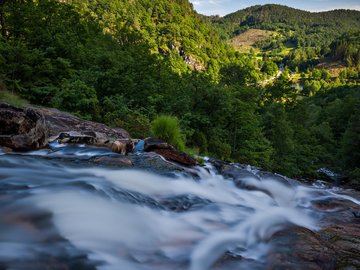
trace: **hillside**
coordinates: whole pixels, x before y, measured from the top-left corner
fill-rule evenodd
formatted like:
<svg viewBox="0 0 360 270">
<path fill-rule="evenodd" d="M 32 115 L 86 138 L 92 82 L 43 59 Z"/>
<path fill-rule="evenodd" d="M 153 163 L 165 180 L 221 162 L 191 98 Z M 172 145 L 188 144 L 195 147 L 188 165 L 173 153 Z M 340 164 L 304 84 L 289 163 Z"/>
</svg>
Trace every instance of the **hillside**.
<svg viewBox="0 0 360 270">
<path fill-rule="evenodd" d="M 108 1 L 102 0 L 90 1 L 70 0 L 58 2 L 53 0 L 34 1 L 4 1 L 0 8 L 3 20 L 1 28 L 3 34 L 0 40 L 0 82 L 8 91 L 16 93 L 33 104 L 55 107 L 88 119 L 100 121 L 112 126 L 120 126 L 128 130 L 133 137 L 139 138 L 151 135 L 150 124 L 159 114 L 178 116 L 188 145 L 220 157 L 242 156 L 243 160 L 251 160 L 255 164 L 264 164 L 269 157 L 270 148 L 261 131 L 259 116 L 255 112 L 257 108 L 256 89 L 247 89 L 246 84 L 254 84 L 258 79 L 257 67 L 253 58 L 238 54 L 218 37 L 217 33 L 196 14 L 188 1 L 143 0 L 135 1 Z M 239 135 L 240 130 L 232 127 L 237 119 L 247 134 Z M 242 104 L 246 101 L 247 105 L 242 111 L 249 115 L 247 119 L 243 118 L 237 105 Z M 243 88 L 242 95 L 238 94 L 238 90 Z"/>
<path fill-rule="evenodd" d="M 271 36 L 274 32 L 265 30 L 257 29 L 248 29 L 242 33 L 238 35 L 237 35 L 230 39 L 230 44 L 235 48 L 238 50 L 243 51 L 248 51 L 258 42 L 264 41 L 270 38 Z"/>
<path fill-rule="evenodd" d="M 192 69 L 199 70 L 218 68 L 218 64 L 223 62 L 230 57 L 226 44 L 221 41 L 212 28 L 202 22 L 193 9 L 191 4 L 186 0 L 179 1 L 175 0 L 168 1 L 160 0 L 150 1 L 146 0 L 132 1 L 112 1 L 111 3 L 103 0 L 90 1 L 74 0 L 68 0 L 67 3 L 72 5 L 82 16 L 88 16 L 95 20 L 103 29 L 105 33 L 109 33 L 121 43 L 125 43 L 130 34 L 139 41 L 145 42 L 152 53 L 168 56 L 174 60 L 177 58 L 183 58 Z M 211 54 L 211 62 L 209 59 Z"/>
<path fill-rule="evenodd" d="M 360 28 L 360 11 L 350 10 L 336 10 L 325 12 L 314 13 L 296 9 L 280 5 L 268 4 L 270 5 L 259 5 L 250 7 L 227 15 L 223 17 L 212 17 L 208 18 L 220 32 L 224 32 L 223 36 L 233 37 L 241 33 L 250 28 L 257 28 L 266 30 L 279 31 L 286 34 L 287 41 L 298 46 L 321 46 L 328 45 L 337 37 L 344 33 L 352 30 L 356 30 Z"/>
<path fill-rule="evenodd" d="M 87 119 L 105 123 L 110 126 L 126 128 L 133 138 L 144 138 L 153 135 L 152 123 L 161 115 L 177 117 L 182 132 L 180 136 L 192 152 L 262 167 L 291 176 L 318 177 L 318 169 L 324 166 L 352 173 L 359 179 L 357 153 L 352 152 L 351 145 L 357 145 L 358 107 L 359 102 L 358 34 L 346 35 L 333 45 L 321 46 L 319 44 L 331 44 L 333 36 L 357 26 L 358 11 L 330 11 L 325 19 L 311 19 L 312 14 L 280 6 L 254 7 L 223 18 L 212 18 L 213 26 L 194 11 L 188 0 L 129 0 L 125 1 L 87 0 L 37 0 L 19 1 L 0 1 L 0 99 L 6 99 L 14 103 L 26 103 L 57 108 Z M 225 30 L 228 37 L 243 32 L 258 49 L 245 54 L 235 50 L 224 40 Z M 346 61 L 346 70 L 339 71 L 338 78 L 332 77 L 328 71 L 315 68 L 325 56 L 339 62 Z M 305 31 L 313 31 L 315 46 L 300 46 L 299 39 L 312 37 Z M 264 31 L 275 31 L 268 39 L 259 38 Z M 329 20 L 339 13 L 344 24 L 336 25 L 339 19 Z M 283 14 L 267 11 L 271 8 L 283 10 Z M 302 88 L 294 88 L 292 79 L 301 84 Z M 239 20 L 236 14 L 245 14 Z M 280 63 L 285 66 L 279 72 Z M 257 12 L 250 16 L 251 9 Z M 261 81 L 268 82 L 262 86 Z"/>
</svg>

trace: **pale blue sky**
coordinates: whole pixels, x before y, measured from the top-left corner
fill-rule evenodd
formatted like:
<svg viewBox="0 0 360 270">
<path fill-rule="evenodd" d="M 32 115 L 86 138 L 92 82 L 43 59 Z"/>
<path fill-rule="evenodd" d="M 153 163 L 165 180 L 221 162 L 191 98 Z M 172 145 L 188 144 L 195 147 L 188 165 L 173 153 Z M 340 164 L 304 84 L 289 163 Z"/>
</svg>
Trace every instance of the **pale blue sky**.
<svg viewBox="0 0 360 270">
<path fill-rule="evenodd" d="M 335 9 L 353 9 L 360 10 L 360 0 L 274 0 L 270 1 L 262 0 L 189 0 L 193 3 L 194 9 L 199 13 L 207 15 L 220 15 L 222 16 L 241 9 L 258 4 L 280 4 L 304 10 L 313 11 L 325 11 Z"/>
</svg>

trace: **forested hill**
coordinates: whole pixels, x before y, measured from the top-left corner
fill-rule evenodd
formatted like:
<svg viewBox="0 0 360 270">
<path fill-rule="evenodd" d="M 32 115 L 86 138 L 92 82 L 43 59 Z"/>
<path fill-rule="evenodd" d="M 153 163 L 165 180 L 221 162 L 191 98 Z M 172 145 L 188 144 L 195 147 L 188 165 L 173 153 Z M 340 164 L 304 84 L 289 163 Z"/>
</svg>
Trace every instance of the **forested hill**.
<svg viewBox="0 0 360 270">
<path fill-rule="evenodd" d="M 337 43 L 332 43 L 335 37 L 348 30 L 359 27 L 359 12 L 341 11 L 313 14 L 277 6 L 254 7 L 222 18 L 212 18 L 212 24 L 194 11 L 188 0 L 0 0 L 0 99 L 20 103 L 18 96 L 32 104 L 53 107 L 90 119 L 128 130 L 133 138 L 143 138 L 152 135 L 152 124 L 162 115 L 176 116 L 179 121 L 186 146 L 196 153 L 258 166 L 291 176 L 318 177 L 318 168 L 325 167 L 351 174 L 360 182 L 360 154 L 352 149 L 359 149 L 360 138 L 358 130 L 360 113 L 358 38 L 357 34 L 344 35 Z M 219 31 L 230 35 L 251 27 L 257 27 L 276 30 L 275 41 L 298 43 L 290 49 L 278 46 L 279 52 L 272 49 L 273 56 L 267 51 L 243 53 L 236 51 L 218 35 Z M 301 47 L 308 42 L 331 44 L 332 57 L 347 64 L 338 76 L 317 68 L 317 63 L 324 54 L 320 47 Z M 282 75 L 277 78 L 279 63 L 285 64 Z M 294 82 L 303 84 L 303 89 L 293 87 Z M 284 10 L 278 14 L 271 8 Z M 286 51 L 289 59 L 283 59 Z"/>
<path fill-rule="evenodd" d="M 143 42 L 147 44 L 151 53 L 159 54 L 166 57 L 170 57 L 172 64 L 176 63 L 175 71 L 181 72 L 188 67 L 197 70 L 218 70 L 219 64 L 227 61 L 231 55 L 229 55 L 230 50 L 224 42 L 221 42 L 215 31 L 208 24 L 203 23 L 193 8 L 192 4 L 185 0 L 149 0 L 127 1 L 113 1 L 97 0 L 93 1 L 85 0 L 67 0 L 66 2 L 74 7 L 74 9 L 84 17 L 90 17 L 99 23 L 105 32 L 110 34 L 122 44 L 128 43 L 130 38 L 135 42 Z M 185 62 L 188 65 L 180 65 Z"/>
<path fill-rule="evenodd" d="M 353 30 L 358 30 L 360 27 L 360 11 L 350 10 L 336 10 L 324 12 L 310 12 L 292 8 L 286 6 L 271 4 L 266 5 L 257 5 L 229 14 L 224 17 L 208 17 L 221 32 L 223 36 L 232 37 L 250 28 L 257 28 L 276 31 L 281 30 L 286 31 L 288 36 L 294 39 L 292 40 L 301 46 L 311 46 L 328 45 L 337 37 L 346 32 Z"/>
<path fill-rule="evenodd" d="M 16 93 L 33 104 L 55 107 L 84 117 L 127 129 L 133 137 L 142 138 L 150 135 L 150 122 L 160 114 L 170 114 L 178 117 L 189 145 L 224 158 L 237 155 L 241 147 L 236 141 L 242 141 L 255 149 L 251 152 L 247 150 L 247 156 L 257 164 L 269 159 L 269 145 L 261 132 L 259 119 L 255 112 L 257 105 L 257 93 L 255 89 L 247 89 L 245 85 L 258 81 L 255 63 L 252 58 L 238 54 L 221 40 L 210 26 L 202 21 L 187 0 L 153 0 L 121 1 L 95 0 L 91 1 L 75 0 L 60 1 L 50 0 L 0 1 L 1 32 L 0 45 L 0 95 L 6 89 L 11 93 Z M 239 124 L 248 134 L 234 136 L 235 129 L 230 129 L 240 109 L 234 104 L 243 104 L 242 98 L 249 103 L 243 112 L 249 115 L 242 118 L 243 124 Z M 245 87 L 241 93 L 235 91 L 235 87 Z M 230 147 L 229 140 L 238 145 Z"/>
</svg>

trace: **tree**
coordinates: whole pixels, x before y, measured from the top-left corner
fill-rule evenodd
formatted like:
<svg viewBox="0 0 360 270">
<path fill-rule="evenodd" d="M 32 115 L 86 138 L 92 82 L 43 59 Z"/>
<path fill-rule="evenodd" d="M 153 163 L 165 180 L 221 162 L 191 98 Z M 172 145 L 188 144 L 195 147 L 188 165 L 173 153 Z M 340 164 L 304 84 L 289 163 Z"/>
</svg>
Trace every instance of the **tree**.
<svg viewBox="0 0 360 270">
<path fill-rule="evenodd" d="M 99 102 L 98 102 L 95 89 L 87 85 L 82 81 L 76 78 L 70 80 L 65 80 L 62 82 L 61 89 L 53 98 L 53 105 L 58 108 L 74 113 L 87 119 L 97 119 L 99 110 Z"/>
<path fill-rule="evenodd" d="M 357 108 L 354 113 L 349 120 L 348 126 L 341 140 L 340 160 L 343 162 L 343 166 L 348 169 L 360 168 L 360 151 L 358 151 L 360 148 L 360 112 L 359 107 L 360 109 L 360 102 Z"/>
<path fill-rule="evenodd" d="M 287 118 L 284 106 L 281 104 L 272 104 L 266 108 L 266 112 L 264 115 L 265 137 L 270 141 L 274 151 L 271 158 L 271 166 L 273 170 L 284 174 L 293 176 L 296 171 L 293 155 L 295 149 L 295 145 L 293 139 L 293 131 Z"/>
<path fill-rule="evenodd" d="M 268 60 L 266 61 L 265 61 L 261 69 L 261 71 L 271 76 L 276 75 L 278 73 L 279 69 L 277 65 L 273 61 L 269 60 Z"/>
<path fill-rule="evenodd" d="M 7 36 L 7 32 L 6 27 L 5 16 L 4 7 L 6 0 L 0 0 L 0 18 L 1 34 L 3 38 L 6 38 Z"/>
</svg>

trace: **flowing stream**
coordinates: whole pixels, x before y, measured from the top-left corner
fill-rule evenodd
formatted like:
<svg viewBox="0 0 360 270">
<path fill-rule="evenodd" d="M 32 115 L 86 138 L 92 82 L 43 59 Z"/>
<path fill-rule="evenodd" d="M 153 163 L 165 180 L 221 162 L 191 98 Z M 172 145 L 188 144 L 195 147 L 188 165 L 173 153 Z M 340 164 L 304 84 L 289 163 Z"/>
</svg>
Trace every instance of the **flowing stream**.
<svg viewBox="0 0 360 270">
<path fill-rule="evenodd" d="M 315 186 L 304 186 L 294 181 L 282 182 L 273 177 L 260 177 L 257 170 L 248 169 L 249 176 L 243 178 L 244 188 L 238 187 L 233 181 L 217 174 L 210 164 L 196 169 L 196 174 L 173 172 L 162 173 L 139 168 L 122 169 L 91 163 L 92 158 L 100 156 L 116 156 L 107 150 L 78 146 L 59 147 L 53 144 L 52 149 L 23 153 L 0 154 L 0 269 L 116 269 L 137 270 L 186 269 L 195 270 L 218 269 L 232 269 L 230 264 L 226 267 L 218 263 L 226 254 L 240 258 L 241 269 L 256 269 L 266 264 L 265 255 L 272 246 L 267 242 L 274 233 L 292 225 L 297 225 L 313 230 L 319 229 L 319 219 L 322 214 L 312 208 L 312 201 L 330 197 L 343 196 L 332 189 Z M 347 196 L 353 203 L 360 204 L 357 199 Z M 142 153 L 137 153 L 134 158 L 141 159 Z"/>
</svg>

